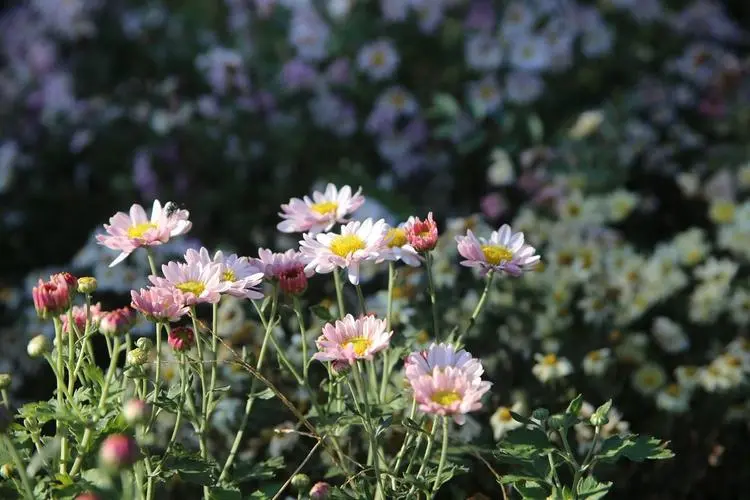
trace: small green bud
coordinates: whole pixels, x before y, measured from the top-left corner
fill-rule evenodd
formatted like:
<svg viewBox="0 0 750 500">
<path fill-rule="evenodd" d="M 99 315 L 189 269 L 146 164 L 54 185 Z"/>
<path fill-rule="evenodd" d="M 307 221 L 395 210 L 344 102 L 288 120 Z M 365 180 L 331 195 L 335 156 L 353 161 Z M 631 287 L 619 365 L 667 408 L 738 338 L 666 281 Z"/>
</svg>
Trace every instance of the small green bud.
<svg viewBox="0 0 750 500">
<path fill-rule="evenodd" d="M 550 428 L 558 430 L 563 428 L 566 420 L 564 415 L 560 414 L 556 414 L 551 416 L 550 416 L 547 422 Z"/>
<path fill-rule="evenodd" d="M 78 292 L 83 294 L 90 295 L 97 289 L 98 285 L 96 278 L 92 277 L 82 277 L 78 279 L 77 286 Z"/>
<path fill-rule="evenodd" d="M 596 411 L 591 415 L 590 421 L 593 426 L 601 426 L 605 425 L 609 422 L 608 415 L 612 405 L 612 400 L 609 400 L 596 409 Z"/>
<path fill-rule="evenodd" d="M 302 491 L 307 489 L 310 484 L 310 478 L 305 474 L 298 473 L 300 474 L 295 474 L 292 478 L 291 483 L 294 488 L 298 491 Z"/>
<path fill-rule="evenodd" d="M 129 366 L 141 366 L 145 364 L 148 360 L 149 356 L 148 352 L 139 347 L 138 347 L 128 352 L 126 359 L 126 364 Z"/>
<path fill-rule="evenodd" d="M 0 467 L 0 477 L 7 480 L 12 478 L 15 471 L 15 469 L 13 465 L 9 463 L 6 463 L 1 466 Z"/>
<path fill-rule="evenodd" d="M 541 422 L 544 422 L 549 418 L 550 414 L 549 410 L 545 408 L 536 408 L 532 413 L 532 418 Z"/>
<path fill-rule="evenodd" d="M 9 388 L 11 386 L 12 382 L 12 378 L 10 374 L 6 373 L 0 373 L 0 390 L 5 390 Z"/>
<path fill-rule="evenodd" d="M 32 358 L 38 358 L 43 356 L 51 352 L 51 343 L 48 337 L 44 335 L 37 335 L 29 341 L 27 347 L 27 351 L 28 355 Z"/>
<path fill-rule="evenodd" d="M 136 345 L 137 347 L 148 353 L 149 353 L 154 349 L 154 345 L 152 340 L 150 338 L 142 337 L 138 339 L 137 338 Z"/>
<path fill-rule="evenodd" d="M 577 417 L 581 410 L 583 403 L 583 398 L 581 394 L 580 394 L 572 400 L 569 405 L 567 409 L 567 413 L 571 414 Z"/>
</svg>

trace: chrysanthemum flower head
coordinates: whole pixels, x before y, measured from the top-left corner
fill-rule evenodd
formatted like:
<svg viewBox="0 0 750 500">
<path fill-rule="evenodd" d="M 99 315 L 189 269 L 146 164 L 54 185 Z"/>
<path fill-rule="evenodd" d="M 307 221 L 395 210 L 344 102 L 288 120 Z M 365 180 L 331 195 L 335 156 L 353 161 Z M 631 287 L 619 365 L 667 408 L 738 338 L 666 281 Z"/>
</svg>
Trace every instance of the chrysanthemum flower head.
<svg viewBox="0 0 750 500">
<path fill-rule="evenodd" d="M 416 379 L 425 375 L 430 376 L 437 370 L 443 370 L 449 367 L 462 371 L 471 378 L 479 380 L 484 371 L 481 362 L 463 349 L 457 350 L 454 345 L 442 343 L 438 344 L 433 343 L 428 349 L 421 351 L 411 353 L 405 360 L 405 374 L 408 379 Z"/>
<path fill-rule="evenodd" d="M 184 295 L 180 290 L 172 287 L 157 287 L 153 286 L 145 289 L 135 290 L 131 290 L 131 307 L 140 312 L 148 319 L 152 321 L 167 321 L 172 322 L 176 321 L 189 312 Z"/>
<path fill-rule="evenodd" d="M 456 236 L 458 252 L 465 260 L 461 261 L 461 265 L 479 269 L 484 275 L 490 271 L 502 271 L 513 276 L 519 276 L 525 271 L 532 270 L 540 259 L 534 248 L 524 243 L 524 236 L 522 232 L 513 233 L 509 225 L 505 224 L 497 231 L 493 231 L 489 239 L 477 238 L 470 229 L 465 236 Z"/>
<path fill-rule="evenodd" d="M 132 329 L 136 322 L 136 317 L 134 311 L 128 307 L 123 307 L 112 311 L 102 313 L 99 322 L 99 332 L 104 335 L 109 336 L 114 336 L 126 334 Z"/>
<path fill-rule="evenodd" d="M 148 276 L 153 285 L 158 287 L 173 288 L 181 292 L 187 306 L 191 306 L 201 303 L 218 303 L 222 293 L 228 291 L 229 283 L 222 280 L 223 267 L 218 264 L 202 265 L 198 262 L 182 263 L 172 261 L 162 266 L 164 277 Z"/>
<path fill-rule="evenodd" d="M 420 410 L 426 413 L 444 416 L 452 416 L 456 424 L 463 424 L 465 420 L 465 414 L 482 408 L 481 397 L 491 388 L 491 383 L 487 381 L 477 381 L 472 377 L 462 370 L 449 366 L 442 370 L 436 369 L 431 376 L 424 376 L 410 380 L 415 399 L 419 405 Z"/>
<path fill-rule="evenodd" d="M 121 212 L 116 213 L 110 220 L 110 225 L 104 224 L 107 234 L 100 234 L 96 236 L 97 241 L 102 245 L 114 250 L 120 250 L 120 255 L 109 265 L 112 267 L 123 261 L 131 253 L 139 247 L 159 245 L 167 242 L 170 238 L 187 233 L 193 225 L 189 220 L 189 211 L 182 209 L 176 209 L 174 204 L 170 202 L 162 206 L 159 201 L 154 200 L 150 219 L 141 205 L 137 204 L 132 205 L 128 214 Z"/>
<path fill-rule="evenodd" d="M 300 242 L 302 254 L 310 260 L 305 269 L 312 270 L 318 273 L 329 273 L 338 268 L 347 268 L 349 280 L 354 285 L 359 284 L 360 265 L 361 261 L 376 261 L 384 247 L 387 228 L 385 221 L 381 219 L 375 222 L 369 218 L 362 222 L 357 221 L 351 222 L 341 228 L 341 233 L 324 233 L 313 236 L 309 234 L 305 234 Z"/>
<path fill-rule="evenodd" d="M 170 328 L 168 334 L 168 343 L 175 351 L 182 352 L 189 350 L 195 345 L 195 334 L 193 328 L 186 326 L 179 326 L 181 327 Z"/>
<path fill-rule="evenodd" d="M 71 275 L 67 273 L 59 273 L 51 276 L 47 283 L 40 279 L 37 286 L 33 287 L 32 294 L 34 305 L 38 315 L 41 319 L 46 319 L 51 316 L 62 314 L 70 308 L 73 296 L 76 290 L 75 278 Z"/>
<path fill-rule="evenodd" d="M 199 251 L 188 249 L 185 255 L 185 260 L 188 265 L 196 265 L 200 267 L 220 266 L 220 283 L 226 287 L 225 293 L 241 298 L 258 299 L 263 297 L 262 291 L 258 289 L 262 282 L 264 275 L 263 271 L 252 261 L 246 257 L 240 257 L 235 254 L 225 256 L 221 250 L 217 251 L 212 258 L 203 246 Z"/>
<path fill-rule="evenodd" d="M 361 187 L 353 194 L 351 187 L 347 185 L 339 189 L 330 182 L 323 193 L 316 191 L 312 194 L 312 199 L 306 195 L 303 199 L 293 198 L 286 204 L 282 204 L 279 216 L 284 220 L 277 225 L 278 230 L 285 233 L 308 232 L 314 234 L 324 231 L 328 231 L 337 223 L 345 223 L 347 215 L 351 214 L 364 203 L 365 199 L 361 194 Z"/>
<path fill-rule="evenodd" d="M 372 359 L 374 355 L 388 346 L 392 331 L 386 331 L 386 322 L 371 316 L 366 316 L 356 319 L 350 314 L 335 322 L 324 325 L 321 336 L 316 340 L 318 351 L 313 357 L 319 361 L 345 362 L 352 366 L 358 359 Z"/>
<path fill-rule="evenodd" d="M 424 221 L 416 217 L 410 217 L 404 226 L 408 242 L 417 252 L 422 253 L 428 252 L 434 249 L 437 244 L 438 238 L 438 230 L 436 222 L 434 221 L 432 212 L 429 212 L 427 217 Z"/>
<path fill-rule="evenodd" d="M 266 280 L 278 282 L 280 288 L 284 293 L 292 295 L 300 295 L 306 290 L 308 278 L 315 274 L 314 269 L 306 269 L 306 265 L 309 263 L 310 259 L 298 251 L 291 249 L 283 253 L 275 253 L 270 250 L 261 248 L 259 251 L 259 258 L 255 260 L 255 265 L 259 267 L 265 275 Z"/>
<path fill-rule="evenodd" d="M 384 238 L 384 246 L 379 255 L 378 262 L 387 261 L 396 261 L 400 260 L 409 266 L 416 267 L 420 265 L 421 261 L 419 254 L 416 250 L 409 242 L 405 227 L 389 227 Z"/>
</svg>

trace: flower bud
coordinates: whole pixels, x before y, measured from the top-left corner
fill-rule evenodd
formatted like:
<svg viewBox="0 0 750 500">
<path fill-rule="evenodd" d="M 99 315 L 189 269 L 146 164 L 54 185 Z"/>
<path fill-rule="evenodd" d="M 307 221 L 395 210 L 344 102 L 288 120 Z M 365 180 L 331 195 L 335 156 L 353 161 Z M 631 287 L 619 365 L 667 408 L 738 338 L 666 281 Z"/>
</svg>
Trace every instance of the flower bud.
<svg viewBox="0 0 750 500">
<path fill-rule="evenodd" d="M 135 348 L 128 352 L 126 358 L 126 365 L 131 366 L 141 366 L 148 362 L 149 357 L 149 353 L 140 348 Z"/>
<path fill-rule="evenodd" d="M 136 317 L 134 311 L 127 307 L 123 307 L 103 314 L 99 322 L 99 332 L 106 336 L 116 336 L 123 335 L 131 330 L 135 323 Z"/>
<path fill-rule="evenodd" d="M 75 496 L 75 500 L 103 500 L 100 496 L 95 493 L 88 491 L 83 493 L 82 493 L 76 497 Z"/>
<path fill-rule="evenodd" d="M 0 477 L 7 480 L 11 479 L 13 477 L 15 470 L 15 468 L 12 464 L 8 463 L 4 463 L 0 468 Z"/>
<path fill-rule="evenodd" d="M 543 422 L 547 420 L 549 418 L 550 412 L 545 408 L 536 408 L 532 413 L 532 418 L 539 421 L 539 422 Z"/>
<path fill-rule="evenodd" d="M 404 227 L 409 244 L 419 253 L 425 253 L 431 251 L 436 247 L 438 239 L 438 230 L 436 222 L 434 221 L 432 212 L 428 212 L 428 217 L 424 221 L 415 217 L 411 217 L 407 222 Z"/>
<path fill-rule="evenodd" d="M 187 326 L 182 326 L 180 327 L 170 328 L 168 335 L 168 343 L 176 352 L 183 352 L 192 348 L 195 344 L 195 335 L 193 329 Z"/>
<path fill-rule="evenodd" d="M 149 353 L 154 349 L 154 345 L 152 340 L 150 338 L 144 337 L 140 337 L 136 342 L 136 346 L 146 352 Z"/>
<path fill-rule="evenodd" d="M 291 268 L 279 273 L 279 287 L 283 293 L 293 296 L 300 296 L 307 290 L 308 279 L 304 271 L 304 267 L 301 266 Z"/>
<path fill-rule="evenodd" d="M 10 374 L 6 373 L 0 373 L 0 390 L 6 390 L 11 386 L 12 382 L 12 378 Z"/>
<path fill-rule="evenodd" d="M 599 426 L 603 426 L 609 423 L 609 419 L 607 415 L 605 414 L 601 414 L 595 413 L 590 417 L 590 421 L 591 425 L 596 427 Z"/>
<path fill-rule="evenodd" d="M 117 471 L 125 469 L 134 464 L 139 458 L 139 452 L 138 447 L 134 439 L 130 436 L 122 434 L 114 434 L 107 437 L 103 442 L 99 451 L 99 458 L 100 462 L 103 467 L 112 471 Z"/>
<path fill-rule="evenodd" d="M 126 422 L 131 426 L 146 423 L 150 417 L 150 409 L 148 404 L 141 400 L 137 399 L 131 399 L 124 404 L 123 411 L 123 416 Z"/>
<path fill-rule="evenodd" d="M 326 500 L 329 496 L 331 487 L 329 483 L 323 482 L 318 482 L 314 484 L 309 493 L 310 499 L 313 500 Z"/>
<path fill-rule="evenodd" d="M 306 489 L 310 483 L 310 478 L 306 474 L 298 473 L 293 476 L 291 482 L 292 486 L 299 492 Z"/>
<path fill-rule="evenodd" d="M 35 308 L 39 317 L 45 319 L 65 313 L 71 306 L 72 298 L 76 285 L 76 281 L 69 285 L 71 277 L 74 281 L 76 279 L 67 273 L 62 273 L 51 276 L 49 281 L 45 282 L 39 279 L 37 286 L 32 288 L 32 295 Z"/>
<path fill-rule="evenodd" d="M 565 424 L 565 416 L 560 414 L 556 414 L 549 417 L 547 421 L 549 428 L 557 430 L 562 429 Z"/>
<path fill-rule="evenodd" d="M 78 292 L 83 294 L 90 295 L 97 289 L 98 285 L 96 278 L 92 277 L 82 277 L 78 279 L 77 288 Z"/>
<path fill-rule="evenodd" d="M 43 356 L 51 352 L 51 343 L 48 337 L 44 335 L 37 335 L 30 340 L 27 346 L 27 351 L 28 355 L 32 358 L 38 358 Z"/>
</svg>

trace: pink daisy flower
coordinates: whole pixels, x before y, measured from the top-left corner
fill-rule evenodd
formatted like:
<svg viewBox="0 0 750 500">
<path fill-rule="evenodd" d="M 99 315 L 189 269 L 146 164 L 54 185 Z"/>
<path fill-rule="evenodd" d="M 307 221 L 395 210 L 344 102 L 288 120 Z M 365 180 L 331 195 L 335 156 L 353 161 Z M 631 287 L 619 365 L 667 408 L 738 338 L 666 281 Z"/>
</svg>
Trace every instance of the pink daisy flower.
<svg viewBox="0 0 750 500">
<path fill-rule="evenodd" d="M 387 230 L 384 240 L 384 246 L 379 255 L 378 262 L 387 261 L 396 261 L 400 260 L 406 264 L 413 267 L 417 267 L 421 264 L 421 259 L 415 248 L 409 244 L 406 231 L 404 227 L 392 227 Z"/>
<path fill-rule="evenodd" d="M 257 266 L 263 270 L 266 279 L 272 281 L 278 281 L 280 287 L 283 292 L 292 295 L 299 295 L 306 290 L 308 278 L 314 275 L 314 270 L 304 267 L 309 263 L 310 259 L 298 251 L 293 250 L 289 250 L 283 253 L 275 253 L 267 249 L 260 248 L 259 251 L 259 258 L 255 260 Z"/>
<path fill-rule="evenodd" d="M 387 225 L 383 219 L 374 222 L 369 218 L 362 222 L 357 221 L 351 222 L 342 227 L 340 234 L 332 233 L 325 233 L 314 236 L 305 234 L 300 242 L 302 254 L 310 260 L 305 269 L 312 270 L 318 273 L 329 273 L 338 268 L 347 268 L 349 281 L 355 285 L 359 283 L 359 268 L 362 261 L 376 261 L 385 245 L 385 237 L 387 230 Z"/>
<path fill-rule="evenodd" d="M 328 323 L 322 328 L 322 335 L 315 341 L 319 352 L 314 354 L 313 358 L 322 361 L 331 361 L 335 363 L 341 363 L 345 362 L 352 366 L 358 359 L 372 359 L 374 354 L 386 348 L 393 333 L 392 331 L 386 332 L 386 320 L 380 320 L 372 316 L 366 316 L 356 319 L 349 313 L 341 320 L 337 320 L 334 324 Z"/>
<path fill-rule="evenodd" d="M 350 186 L 343 186 L 339 191 L 334 184 L 329 183 L 323 193 L 316 191 L 312 194 L 312 199 L 306 195 L 303 199 L 293 198 L 286 204 L 282 204 L 279 216 L 284 220 L 277 225 L 279 231 L 287 233 L 299 232 L 316 234 L 323 231 L 328 231 L 337 223 L 345 223 L 347 215 L 351 214 L 363 204 L 366 199 L 361 194 L 362 189 L 360 187 L 354 195 Z"/>
<path fill-rule="evenodd" d="M 491 388 L 491 383 L 486 381 L 477 381 L 472 377 L 462 370 L 449 366 L 442 370 L 436 369 L 431 376 L 425 376 L 409 380 L 413 390 L 415 399 L 419 405 L 420 410 L 426 413 L 444 416 L 452 416 L 455 422 L 460 425 L 464 423 L 466 413 L 478 410 L 482 407 L 481 398 Z"/>
<path fill-rule="evenodd" d="M 417 379 L 423 376 L 431 376 L 436 369 L 443 370 L 449 367 L 462 371 L 470 378 L 479 382 L 481 377 L 484 372 L 481 362 L 463 349 L 457 351 L 454 345 L 441 343 L 437 344 L 433 343 L 428 349 L 421 351 L 411 353 L 405 360 L 405 374 L 408 379 Z"/>
<path fill-rule="evenodd" d="M 255 263 L 246 257 L 240 257 L 235 254 L 225 256 L 221 250 L 217 251 L 212 259 L 206 248 L 202 248 L 198 251 L 189 248 L 184 257 L 188 265 L 194 264 L 205 267 L 215 265 L 221 266 L 221 283 L 227 286 L 226 293 L 239 298 L 258 299 L 263 298 L 263 292 L 257 288 L 262 284 L 264 274 Z"/>
<path fill-rule="evenodd" d="M 189 211 L 181 209 L 176 209 L 174 204 L 170 202 L 163 206 L 155 199 L 152 210 L 150 219 L 141 205 L 137 204 L 132 205 L 128 214 L 120 211 L 110 218 L 110 225 L 104 224 L 107 234 L 100 234 L 96 236 L 97 241 L 102 245 L 114 250 L 120 250 L 120 255 L 109 265 L 112 267 L 123 261 L 132 252 L 139 247 L 159 245 L 165 243 L 171 238 L 187 233 L 193 225 L 188 219 Z"/>
<path fill-rule="evenodd" d="M 185 304 L 186 300 L 183 293 L 178 289 L 171 287 L 152 287 L 146 289 L 134 290 L 131 291 L 131 307 L 140 312 L 148 319 L 152 321 L 161 322 L 167 321 L 172 322 L 176 321 L 188 313 L 188 308 Z"/>
<path fill-rule="evenodd" d="M 148 276 L 151 283 L 157 287 L 174 288 L 183 293 L 183 297 L 187 306 L 191 306 L 202 303 L 218 303 L 222 293 L 227 292 L 230 283 L 222 280 L 223 266 L 216 264 L 202 265 L 198 262 L 180 263 L 172 261 L 162 266 L 164 277 Z"/>
<path fill-rule="evenodd" d="M 532 270 L 541 257 L 535 254 L 535 248 L 524 243 L 524 236 L 522 232 L 513 233 L 509 225 L 505 224 L 497 231 L 493 231 L 489 239 L 478 238 L 468 229 L 466 236 L 456 236 L 458 252 L 465 260 L 461 261 L 461 265 L 480 269 L 483 275 L 491 271 L 502 271 L 513 276 L 519 276 L 525 271 Z"/>
</svg>

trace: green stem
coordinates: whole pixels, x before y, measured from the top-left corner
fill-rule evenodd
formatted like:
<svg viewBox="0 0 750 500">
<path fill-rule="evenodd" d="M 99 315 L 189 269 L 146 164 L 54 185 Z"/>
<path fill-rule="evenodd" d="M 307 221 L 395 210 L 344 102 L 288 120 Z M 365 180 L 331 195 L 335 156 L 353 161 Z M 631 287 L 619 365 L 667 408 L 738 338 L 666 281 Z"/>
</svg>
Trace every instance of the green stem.
<svg viewBox="0 0 750 500">
<path fill-rule="evenodd" d="M 572 487 L 574 498 L 579 498 L 578 490 L 579 484 L 583 476 L 584 472 L 588 469 L 594 450 L 597 445 L 601 430 L 601 426 L 595 426 L 595 431 L 591 446 L 586 455 L 584 460 L 579 468 L 575 471 Z"/>
<path fill-rule="evenodd" d="M 224 464 L 220 475 L 219 482 L 224 481 L 227 477 L 235 459 L 244 434 L 255 399 L 255 393 L 257 378 L 254 378 L 251 386 L 251 390 L 246 401 L 245 409 L 240 426 L 235 437 L 231 447 L 230 452 Z M 265 333 L 256 365 L 256 369 L 259 373 L 264 362 L 268 341 L 275 323 L 278 305 L 278 290 L 277 285 L 274 285 L 272 292 L 271 310 L 270 317 L 267 322 L 264 318 L 261 311 L 256 307 L 263 323 L 265 326 Z"/>
<path fill-rule="evenodd" d="M 413 434 L 408 428 L 405 437 L 403 443 L 396 456 L 396 462 L 394 468 L 394 475 L 398 474 L 406 449 L 410 443 Z M 417 404 L 416 399 L 412 399 L 412 403 L 409 416 L 409 420 L 413 420 L 415 415 L 416 411 Z"/>
<path fill-rule="evenodd" d="M 303 379 L 307 384 L 308 378 L 309 365 L 308 360 L 308 348 L 306 334 L 306 329 L 304 321 L 304 317 L 299 299 L 296 295 L 293 298 L 293 306 L 298 322 L 302 344 L 302 357 Z"/>
<path fill-rule="evenodd" d="M 444 416 L 442 417 L 443 429 L 443 439 L 440 458 L 437 473 L 435 480 L 433 484 L 432 495 L 434 496 L 437 492 L 440 485 L 440 478 L 442 474 L 445 464 L 447 453 L 449 438 L 449 424 L 448 417 Z"/>
<path fill-rule="evenodd" d="M 7 408 L 5 409 L 10 409 L 10 402 L 9 395 L 7 389 L 2 389 L 1 391 L 0 389 L 0 393 L 2 396 L 2 404 Z"/>
<path fill-rule="evenodd" d="M 24 497 L 28 500 L 34 500 L 35 497 L 33 492 L 33 488 L 25 466 L 12 440 L 7 435 L 3 435 L 3 439 L 18 472 L 24 491 Z"/>
<path fill-rule="evenodd" d="M 426 255 L 426 269 L 428 280 L 428 289 L 431 305 L 433 325 L 433 332 L 434 338 L 439 340 L 439 327 L 438 312 L 436 302 L 436 292 L 433 273 L 433 259 L 432 254 L 428 252 Z"/>
<path fill-rule="evenodd" d="M 345 315 L 345 310 L 343 292 L 343 287 L 340 274 L 339 269 L 335 268 L 333 271 L 334 281 L 337 299 L 339 318 L 343 318 Z"/>
<path fill-rule="evenodd" d="M 198 357 L 198 372 L 200 384 L 201 403 L 200 416 L 199 415 L 200 423 L 198 429 L 200 455 L 204 460 L 208 458 L 207 443 L 206 435 L 207 429 L 207 406 L 208 402 L 207 393 L 207 386 L 205 374 L 205 361 L 202 343 L 203 339 L 199 332 L 195 307 L 193 306 L 191 312 L 192 323 L 196 341 L 196 345 Z M 203 495 L 205 500 L 209 500 L 210 492 L 208 486 L 203 486 Z"/>
<path fill-rule="evenodd" d="M 170 327 L 159 322 L 155 323 L 155 330 L 156 344 L 155 348 L 156 352 L 155 363 L 155 373 L 154 388 L 151 399 L 152 412 L 146 429 L 146 433 L 150 430 L 156 418 L 157 407 L 156 403 L 161 389 L 161 360 L 162 338 L 162 326 L 169 328 Z M 199 334 L 194 325 L 194 334 L 197 340 Z"/>
<path fill-rule="evenodd" d="M 64 383 L 63 355 L 62 346 L 63 341 L 62 334 L 62 323 L 60 319 L 56 317 L 53 320 L 55 330 L 56 342 L 56 367 L 57 391 L 57 399 L 58 411 L 62 411 L 63 405 L 63 391 L 67 392 Z M 59 471 L 62 474 L 66 474 L 67 469 L 68 449 L 68 442 L 67 438 L 63 433 L 63 429 L 60 420 L 56 418 L 56 436 L 61 437 L 61 445 Z"/>
<path fill-rule="evenodd" d="M 176 439 L 181 423 L 183 412 L 183 407 L 185 403 L 185 395 L 188 391 L 187 384 L 187 377 L 185 367 L 186 363 L 184 354 L 180 352 L 179 356 L 180 396 L 179 402 L 177 408 L 176 418 L 173 430 L 164 451 L 162 461 L 167 457 Z"/>
<path fill-rule="evenodd" d="M 212 325 L 211 360 L 210 378 L 208 390 L 208 401 L 206 407 L 205 423 L 207 427 L 211 416 L 214 397 L 214 392 L 216 384 L 217 370 L 218 329 L 218 303 L 213 305 L 212 312 Z"/>
<path fill-rule="evenodd" d="M 74 323 L 72 313 L 72 307 L 68 312 L 69 331 L 68 336 L 68 357 L 67 361 L 68 381 L 68 393 L 72 395 L 75 384 L 75 348 L 76 336 L 73 332 L 78 330 L 73 327 Z M 80 335 L 81 339 L 84 335 Z"/>
<path fill-rule="evenodd" d="M 478 317 L 482 310 L 488 297 L 491 286 L 494 276 L 494 272 L 490 271 L 487 276 L 486 283 L 482 294 L 473 312 L 465 329 L 458 337 L 457 341 L 460 345 L 463 339 L 474 326 Z M 459 325 L 458 325 L 451 331 L 450 340 L 452 342 L 454 335 L 458 331 Z"/>
<path fill-rule="evenodd" d="M 429 462 L 434 440 L 438 425 L 437 426 L 436 418 L 433 422 L 431 432 L 429 436 L 423 459 L 416 475 L 417 478 L 421 478 L 425 468 Z M 416 487 L 417 486 L 412 486 L 409 491 L 406 497 L 410 497 L 413 493 Z"/>
<path fill-rule="evenodd" d="M 364 297 L 363 292 L 360 285 L 359 284 L 355 285 L 360 309 L 362 315 L 366 315 L 367 313 L 366 305 Z"/>
<path fill-rule="evenodd" d="M 355 376 L 355 380 L 362 396 L 365 410 L 363 418 L 363 424 L 369 437 L 370 445 L 370 452 L 373 458 L 373 470 L 374 468 L 378 489 L 380 494 L 384 494 L 385 490 L 380 468 L 380 459 L 378 449 L 377 437 L 375 433 L 375 426 L 373 425 L 371 412 L 367 397 L 363 390 L 364 382 L 361 370 L 357 361 L 352 367 Z M 376 492 L 376 498 L 379 497 L 377 490 Z"/>
<path fill-rule="evenodd" d="M 96 414 L 99 414 L 103 408 L 107 399 L 110 385 L 116 371 L 121 343 L 120 336 L 115 336 L 113 343 L 113 352 L 108 369 L 103 382 L 102 391 L 97 407 Z M 74 476 L 79 472 L 83 462 L 85 452 L 88 448 L 93 435 L 92 428 L 90 426 L 85 429 L 81 444 L 81 453 L 77 457 L 70 472 L 70 476 Z"/>
<path fill-rule="evenodd" d="M 386 316 L 386 331 L 390 331 L 392 324 L 393 302 L 393 296 L 395 276 L 395 264 L 389 261 L 388 274 L 387 309 Z M 389 350 L 387 349 L 383 351 L 383 369 L 380 388 L 379 397 L 379 401 L 385 401 L 387 388 L 391 370 L 389 360 Z"/>
</svg>

